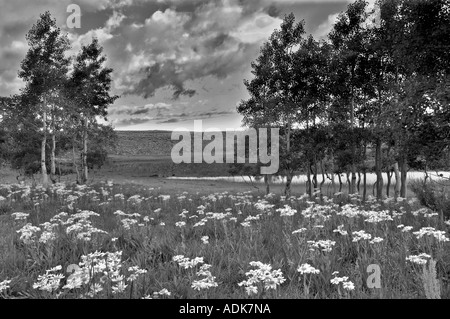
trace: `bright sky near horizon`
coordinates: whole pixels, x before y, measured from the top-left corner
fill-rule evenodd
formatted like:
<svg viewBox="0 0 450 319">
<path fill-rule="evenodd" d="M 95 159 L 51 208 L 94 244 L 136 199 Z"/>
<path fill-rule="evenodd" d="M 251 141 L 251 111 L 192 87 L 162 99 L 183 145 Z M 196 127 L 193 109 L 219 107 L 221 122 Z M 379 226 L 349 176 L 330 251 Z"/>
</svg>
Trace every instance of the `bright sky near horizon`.
<svg viewBox="0 0 450 319">
<path fill-rule="evenodd" d="M 113 68 L 113 93 L 122 96 L 109 109 L 108 120 L 119 130 L 171 130 L 182 127 L 192 129 L 195 120 L 203 120 L 203 128 L 238 129 L 241 125 L 241 118 L 236 111 L 236 106 L 239 101 L 248 97 L 243 81 L 252 77 L 250 64 L 258 55 L 260 46 L 280 24 L 285 14 L 293 12 L 298 21 L 304 19 L 307 32 L 317 37 L 324 37 L 329 31 L 339 12 L 345 10 L 350 0 L 250 0 L 102 0 L 98 1 L 82 0 L 0 0 L 0 96 L 7 96 L 17 93 L 24 83 L 16 76 L 28 48 L 24 35 L 38 19 L 41 12 L 50 11 L 63 31 L 68 33 L 72 45 L 71 54 L 75 54 L 83 43 L 88 43 L 95 34 L 98 38 L 108 59 L 107 64 Z M 70 3 L 78 4 L 81 9 L 81 28 L 70 29 L 66 26 L 67 8 Z M 184 93 L 174 99 L 177 93 Z"/>
</svg>

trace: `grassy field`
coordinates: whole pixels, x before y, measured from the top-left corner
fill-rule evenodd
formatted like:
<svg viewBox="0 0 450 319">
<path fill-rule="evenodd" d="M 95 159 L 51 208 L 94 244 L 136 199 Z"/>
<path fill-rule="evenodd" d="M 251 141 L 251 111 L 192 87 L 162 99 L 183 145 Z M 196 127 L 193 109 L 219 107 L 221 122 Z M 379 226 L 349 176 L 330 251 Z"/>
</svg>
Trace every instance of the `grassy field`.
<svg viewBox="0 0 450 319">
<path fill-rule="evenodd" d="M 343 193 L 335 195 L 327 186 L 315 199 L 306 199 L 304 184 L 292 184 L 292 198 L 282 197 L 284 185 L 271 184 L 271 195 L 265 195 L 264 184 L 208 180 L 174 180 L 167 177 L 205 177 L 228 176 L 228 164 L 173 164 L 170 157 L 171 141 L 168 132 L 119 132 L 119 148 L 109 156 L 106 166 L 91 171 L 88 186 L 73 185 L 74 175 L 61 176 L 61 183 L 45 189 L 28 179 L 22 184 L 17 184 L 17 172 L 3 167 L 0 172 L 0 298 L 153 298 L 157 299 L 212 298 L 449 298 L 450 257 L 449 242 L 450 222 L 437 214 L 421 207 L 413 197 L 397 201 L 390 198 L 378 203 L 372 198 L 363 203 L 360 197 Z M 372 194 L 373 187 L 369 184 L 368 195 Z"/>
<path fill-rule="evenodd" d="M 171 136 L 172 132 L 168 131 L 117 131 L 118 139 L 116 148 L 109 150 L 108 160 L 102 172 L 122 172 L 125 176 L 138 177 L 160 177 L 181 176 L 185 177 L 212 176 L 229 176 L 229 165 L 225 163 L 223 164 L 208 164 L 204 163 L 198 164 L 190 163 L 173 164 L 171 157 L 171 152 L 173 147 L 178 141 L 172 141 Z M 194 150 L 193 138 L 190 149 Z M 209 143 L 208 141 L 203 141 L 203 147 Z"/>
<path fill-rule="evenodd" d="M 15 185 L 0 185 L 0 296 L 6 298 L 267 298 L 449 298 L 450 255 L 448 237 L 449 223 L 433 212 L 423 209 L 413 200 L 375 202 L 372 198 L 363 204 L 357 196 L 338 195 L 333 198 L 319 197 L 311 201 L 303 196 L 286 198 L 275 195 L 264 196 L 256 192 L 239 193 L 239 191 L 199 193 L 195 188 L 180 193 L 141 185 L 121 185 L 110 183 L 98 183 L 87 186 L 56 184 L 47 189 Z M 375 288 L 377 276 L 368 278 L 372 269 L 379 270 L 380 289 Z"/>
</svg>

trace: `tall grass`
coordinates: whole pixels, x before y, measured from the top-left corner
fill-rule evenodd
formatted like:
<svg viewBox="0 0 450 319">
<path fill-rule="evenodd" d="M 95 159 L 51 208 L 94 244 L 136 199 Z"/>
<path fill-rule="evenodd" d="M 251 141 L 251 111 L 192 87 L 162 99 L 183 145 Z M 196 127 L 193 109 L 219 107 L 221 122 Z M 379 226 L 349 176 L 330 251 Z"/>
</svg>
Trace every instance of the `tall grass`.
<svg viewBox="0 0 450 319">
<path fill-rule="evenodd" d="M 437 181 L 429 180 L 431 181 L 426 182 L 422 179 L 415 179 L 410 182 L 410 186 L 413 191 L 416 195 L 422 205 L 440 213 L 442 215 L 447 218 L 450 218 L 450 181 L 441 180 Z"/>
</svg>

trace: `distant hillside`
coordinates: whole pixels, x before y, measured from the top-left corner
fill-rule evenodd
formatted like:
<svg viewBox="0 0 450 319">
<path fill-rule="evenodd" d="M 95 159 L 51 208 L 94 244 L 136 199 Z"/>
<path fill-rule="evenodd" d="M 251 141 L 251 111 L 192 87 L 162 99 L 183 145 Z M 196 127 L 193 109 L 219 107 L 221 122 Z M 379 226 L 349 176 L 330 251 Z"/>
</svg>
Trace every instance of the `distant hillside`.
<svg viewBox="0 0 450 319">
<path fill-rule="evenodd" d="M 178 142 L 176 141 L 171 141 L 171 131 L 117 131 L 118 141 L 116 150 L 111 150 L 111 155 L 136 156 L 143 155 L 166 156 L 170 156 L 172 147 Z"/>
<path fill-rule="evenodd" d="M 109 150 L 109 159 L 104 169 L 105 172 L 112 172 L 130 177 L 146 177 L 191 176 L 228 176 L 229 164 L 208 164 L 204 163 L 198 164 L 174 164 L 170 157 L 173 146 L 179 142 L 171 140 L 172 131 L 117 131 L 118 139 L 116 150 Z M 203 146 L 207 145 L 210 141 L 204 141 Z"/>
<path fill-rule="evenodd" d="M 171 139 L 172 131 L 116 131 L 118 136 L 118 141 L 116 149 L 109 152 L 110 155 L 131 156 L 143 156 L 141 155 L 161 157 L 162 156 L 170 156 L 173 146 L 179 142 L 177 141 L 172 141 Z M 209 141 L 203 141 L 203 146 L 209 145 Z M 225 145 L 225 133 L 223 133 L 224 141 L 224 147 Z M 194 149 L 192 143 L 192 150 Z"/>
</svg>

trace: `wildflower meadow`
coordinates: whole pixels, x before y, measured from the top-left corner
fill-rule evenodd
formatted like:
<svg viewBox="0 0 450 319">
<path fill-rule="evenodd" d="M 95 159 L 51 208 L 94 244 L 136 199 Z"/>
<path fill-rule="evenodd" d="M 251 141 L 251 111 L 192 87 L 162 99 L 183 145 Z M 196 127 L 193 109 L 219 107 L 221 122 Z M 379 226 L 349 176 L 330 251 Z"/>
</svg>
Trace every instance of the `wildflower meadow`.
<svg viewBox="0 0 450 319">
<path fill-rule="evenodd" d="M 118 185 L 111 182 L 102 182 L 94 185 L 56 184 L 47 188 L 21 185 L 0 185 L 0 298 L 85 299 L 277 299 L 296 299 L 449 298 L 450 251 L 449 246 L 450 221 L 445 221 L 441 215 L 420 206 L 416 200 L 399 198 L 380 201 L 370 198 L 364 202 L 359 195 L 335 194 L 331 199 L 318 193 L 312 199 L 307 195 L 287 197 L 273 194 L 263 195 L 254 192 L 201 194 L 194 191 L 177 194 L 165 194 L 159 189 L 133 185 Z"/>
</svg>

